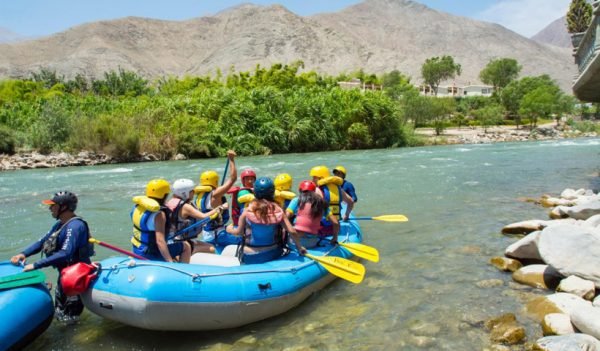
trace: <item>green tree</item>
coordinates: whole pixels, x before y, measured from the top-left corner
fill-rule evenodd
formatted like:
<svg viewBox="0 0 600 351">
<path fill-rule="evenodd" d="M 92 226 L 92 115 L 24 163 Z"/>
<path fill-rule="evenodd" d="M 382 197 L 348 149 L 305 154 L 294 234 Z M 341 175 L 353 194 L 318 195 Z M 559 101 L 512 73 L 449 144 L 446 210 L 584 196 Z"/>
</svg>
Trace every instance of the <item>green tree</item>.
<svg viewBox="0 0 600 351">
<path fill-rule="evenodd" d="M 547 75 L 542 75 L 535 77 L 524 77 L 518 80 L 513 81 L 506 86 L 502 91 L 500 95 L 500 100 L 505 109 L 508 116 L 515 120 L 518 129 L 520 121 L 521 113 L 520 115 L 521 102 L 526 94 L 540 87 L 548 87 L 548 89 L 552 91 L 554 96 L 559 97 L 560 89 L 556 83 Z"/>
<path fill-rule="evenodd" d="M 431 87 L 436 95 L 439 84 L 443 81 L 453 78 L 457 75 L 461 75 L 461 64 L 455 63 L 453 57 L 449 56 L 444 56 L 442 57 L 436 57 L 428 58 L 422 66 L 421 73 L 424 82 Z"/>
<path fill-rule="evenodd" d="M 399 70 L 394 70 L 390 72 L 383 74 L 381 80 L 384 90 L 389 97 L 395 100 L 397 100 L 406 92 L 410 90 L 417 90 L 410 82 L 410 77 L 405 76 Z"/>
<path fill-rule="evenodd" d="M 541 86 L 529 92 L 523 97 L 519 111 L 520 114 L 530 118 L 532 128 L 536 126 L 538 118 L 548 118 L 558 110 L 558 103 L 556 93 L 550 86 Z"/>
<path fill-rule="evenodd" d="M 456 110 L 456 101 L 452 98 L 433 98 L 429 97 L 432 105 L 432 112 L 430 116 L 432 122 L 435 129 L 436 135 L 441 135 L 447 126 L 450 114 Z"/>
<path fill-rule="evenodd" d="M 585 0 L 572 0 L 566 17 L 567 21 L 567 26 L 568 32 L 572 34 L 575 33 L 585 32 L 588 28 L 590 24 L 592 17 L 593 9 L 591 5 Z"/>
<path fill-rule="evenodd" d="M 473 111 L 473 114 L 480 124 L 484 129 L 484 133 L 487 133 L 487 128 L 493 125 L 496 125 L 501 122 L 503 117 L 504 113 L 502 106 L 495 104 L 489 105 L 482 108 Z"/>
<path fill-rule="evenodd" d="M 432 100 L 425 96 L 420 95 L 418 91 L 412 90 L 403 95 L 400 100 L 400 105 L 403 118 L 403 123 L 406 123 L 411 120 L 414 128 L 416 128 L 432 118 L 434 112 L 433 111 Z"/>
<path fill-rule="evenodd" d="M 491 60 L 481 72 L 479 76 L 482 82 L 489 85 L 492 85 L 496 91 L 500 90 L 508 85 L 509 83 L 517 78 L 522 67 L 518 63 L 515 59 L 509 58 L 501 58 L 503 59 Z"/>
<path fill-rule="evenodd" d="M 48 89 L 55 85 L 60 83 L 64 83 L 64 76 L 58 76 L 55 70 L 48 69 L 50 68 L 41 67 L 38 72 L 31 73 L 33 81 L 43 83 L 44 87 Z"/>
</svg>

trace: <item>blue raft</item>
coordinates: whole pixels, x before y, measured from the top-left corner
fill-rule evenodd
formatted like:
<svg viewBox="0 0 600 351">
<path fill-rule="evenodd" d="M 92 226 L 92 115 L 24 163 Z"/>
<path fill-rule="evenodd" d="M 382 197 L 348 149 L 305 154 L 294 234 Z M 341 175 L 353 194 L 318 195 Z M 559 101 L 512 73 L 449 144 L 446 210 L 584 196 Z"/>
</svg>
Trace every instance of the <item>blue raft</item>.
<svg viewBox="0 0 600 351">
<path fill-rule="evenodd" d="M 196 264 L 183 264 L 138 260 L 126 257 L 114 257 L 103 260 L 98 278 L 82 296 L 85 305 L 90 311 L 103 317 L 136 327 L 154 330 L 212 330 L 238 327 L 286 312 L 335 279 L 325 268 L 315 261 L 292 252 L 277 259 L 266 263 L 245 265 L 229 264 L 238 258 L 207 254 L 195 254 L 213 258 L 214 262 L 202 261 Z M 360 243 L 362 239 L 360 228 L 354 220 L 343 224 L 338 241 Z M 331 246 L 326 240 L 323 245 L 307 251 L 316 256 L 326 255 L 354 259 L 346 249 L 339 246 Z"/>
<path fill-rule="evenodd" d="M 23 348 L 46 330 L 52 321 L 54 310 L 52 299 L 46 286 L 42 283 L 20 286 L 10 287 L 18 284 L 11 284 L 5 280 L 18 276 L 22 272 L 22 268 L 13 265 L 9 262 L 0 262 L 0 278 L 5 282 L 0 285 L 0 294 L 0 344 L 0 350 L 18 350 Z"/>
</svg>

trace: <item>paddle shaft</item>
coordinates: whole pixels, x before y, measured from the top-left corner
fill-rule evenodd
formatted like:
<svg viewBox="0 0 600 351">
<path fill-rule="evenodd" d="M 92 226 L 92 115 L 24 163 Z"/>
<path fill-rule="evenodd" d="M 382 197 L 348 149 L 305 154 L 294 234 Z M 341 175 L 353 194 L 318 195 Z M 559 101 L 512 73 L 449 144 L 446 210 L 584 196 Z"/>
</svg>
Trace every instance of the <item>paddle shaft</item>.
<svg viewBox="0 0 600 351">
<path fill-rule="evenodd" d="M 226 160 L 226 164 L 223 175 L 221 180 L 221 184 L 220 185 L 222 186 L 224 184 L 228 169 L 229 165 L 229 159 L 227 156 Z"/>
<path fill-rule="evenodd" d="M 144 257 L 131 252 L 112 245 L 98 240 L 90 237 L 89 241 L 90 243 L 97 244 L 104 247 L 123 254 L 129 256 L 142 260 L 148 260 L 148 259 Z"/>
</svg>

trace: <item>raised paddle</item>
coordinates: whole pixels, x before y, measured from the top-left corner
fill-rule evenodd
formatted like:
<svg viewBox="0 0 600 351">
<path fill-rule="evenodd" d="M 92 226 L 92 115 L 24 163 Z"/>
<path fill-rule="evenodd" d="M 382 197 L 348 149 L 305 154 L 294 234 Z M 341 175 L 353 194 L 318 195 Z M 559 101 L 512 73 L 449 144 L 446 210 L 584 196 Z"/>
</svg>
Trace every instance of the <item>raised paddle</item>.
<svg viewBox="0 0 600 351">
<path fill-rule="evenodd" d="M 230 158 L 226 157 L 226 164 L 223 175 L 221 181 L 221 187 L 224 184 L 228 169 L 229 165 L 229 159 Z"/>
<path fill-rule="evenodd" d="M 356 284 L 362 282 L 365 274 L 365 268 L 362 264 L 344 258 L 333 256 L 316 256 L 307 253 L 305 256 L 321 264 L 327 271 L 336 276 Z"/>
<path fill-rule="evenodd" d="M 148 259 L 144 257 L 117 247 L 107 243 L 98 240 L 94 238 L 89 238 L 89 242 L 95 244 L 97 244 L 104 247 L 131 257 L 136 258 L 142 260 L 148 260 Z"/>
<path fill-rule="evenodd" d="M 403 215 L 398 214 L 396 215 L 386 215 L 371 217 L 358 217 L 352 218 L 349 220 L 373 220 L 389 222 L 407 222 L 408 218 L 407 217 Z"/>
<path fill-rule="evenodd" d="M 45 282 L 46 276 L 42 271 L 38 270 L 33 270 L 31 271 L 18 273 L 6 276 L 0 278 L 0 290 L 10 289 L 24 286 L 37 284 Z"/>
<path fill-rule="evenodd" d="M 205 225 L 207 223 L 211 220 L 210 216 L 205 218 L 200 220 L 191 225 L 176 232 L 170 236 L 169 235 L 169 239 L 173 239 L 177 241 L 181 241 L 191 239 L 197 237 L 200 233 L 200 232 L 195 235 L 189 236 L 185 236 L 182 238 L 178 238 L 176 237 L 189 231 L 199 226 Z"/>
<path fill-rule="evenodd" d="M 374 262 L 379 262 L 379 253 L 377 249 L 371 246 L 359 243 L 352 243 L 338 242 L 339 245 L 345 248 L 349 251 L 354 255 L 367 260 Z"/>
</svg>

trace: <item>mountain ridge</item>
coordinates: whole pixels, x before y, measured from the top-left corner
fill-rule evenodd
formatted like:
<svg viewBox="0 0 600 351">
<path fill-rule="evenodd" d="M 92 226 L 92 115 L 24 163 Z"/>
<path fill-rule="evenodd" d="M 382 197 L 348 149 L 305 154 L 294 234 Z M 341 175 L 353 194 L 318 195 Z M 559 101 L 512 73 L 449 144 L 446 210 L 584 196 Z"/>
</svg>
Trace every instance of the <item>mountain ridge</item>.
<svg viewBox="0 0 600 351">
<path fill-rule="evenodd" d="M 0 77 L 24 77 L 44 66 L 68 77 L 81 73 L 93 77 L 101 77 L 104 72 L 121 68 L 135 71 L 147 77 L 213 74 L 218 69 L 227 73 L 233 66 L 236 71 L 253 69 L 256 65 L 269 66 L 274 63 L 288 63 L 302 59 L 306 69 L 328 74 L 336 74 L 362 69 L 368 72 L 381 73 L 397 69 L 410 76 L 415 84 L 420 83 L 420 67 L 426 58 L 451 54 L 463 69 L 463 74 L 454 81 L 458 84 L 477 83 L 479 73 L 492 58 L 511 57 L 517 59 L 523 67 L 522 75 L 550 74 L 565 90 L 570 89 L 571 80 L 576 70 L 569 50 L 542 45 L 498 25 L 447 14 L 409 0 L 367 0 L 339 11 L 308 16 L 299 16 L 280 5 L 263 6 L 244 4 L 224 10 L 212 16 L 197 17 L 183 21 L 171 21 L 133 17 L 86 23 L 56 34 L 35 40 L 0 45 Z"/>
</svg>

